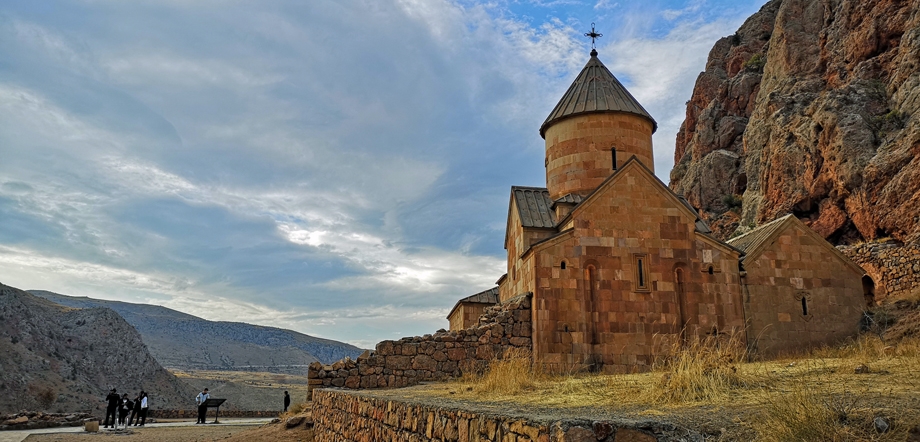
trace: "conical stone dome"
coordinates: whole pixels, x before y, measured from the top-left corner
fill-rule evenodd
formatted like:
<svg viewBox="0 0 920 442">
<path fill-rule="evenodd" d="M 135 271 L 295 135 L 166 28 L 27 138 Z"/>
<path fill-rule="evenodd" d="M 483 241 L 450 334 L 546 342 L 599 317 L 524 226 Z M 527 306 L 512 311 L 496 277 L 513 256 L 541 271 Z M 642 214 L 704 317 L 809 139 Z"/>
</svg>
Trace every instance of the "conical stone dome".
<svg viewBox="0 0 920 442">
<path fill-rule="evenodd" d="M 593 191 L 621 166 L 634 157 L 654 173 L 652 135 L 657 129 L 657 124 L 651 116 L 599 60 L 596 51 L 592 50 L 590 59 L 542 125 L 539 131 L 546 143 L 546 163 L 547 187 L 551 201 L 555 201 L 568 195 L 586 196 Z"/>
<path fill-rule="evenodd" d="M 591 57 L 578 76 L 541 126 L 540 131 L 541 137 L 545 137 L 546 129 L 555 122 L 573 116 L 588 113 L 601 113 L 616 112 L 629 113 L 646 118 L 653 124 L 653 133 L 657 128 L 657 124 L 651 116 L 616 78 L 597 57 L 597 50 L 592 50 Z"/>
</svg>

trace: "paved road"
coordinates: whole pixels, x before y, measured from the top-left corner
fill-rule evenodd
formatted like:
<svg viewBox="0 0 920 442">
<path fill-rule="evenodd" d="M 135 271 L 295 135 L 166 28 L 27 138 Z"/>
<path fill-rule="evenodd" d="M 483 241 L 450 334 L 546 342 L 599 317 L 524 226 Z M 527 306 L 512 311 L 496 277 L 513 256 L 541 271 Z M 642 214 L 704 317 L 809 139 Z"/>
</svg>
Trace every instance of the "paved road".
<svg viewBox="0 0 920 442">
<path fill-rule="evenodd" d="M 35 434 L 64 433 L 79 433 L 84 431 L 82 426 L 80 427 L 62 427 L 42 429 L 17 431 L 0 431 L 0 442 L 21 442 L 30 435 Z M 222 426 L 258 426 L 269 422 L 273 418 L 253 418 L 249 419 L 221 419 L 220 424 L 215 424 Z M 144 428 L 194 426 L 195 423 L 188 421 L 186 422 L 147 423 Z M 100 432 L 113 431 L 110 429 L 100 428 Z"/>
</svg>

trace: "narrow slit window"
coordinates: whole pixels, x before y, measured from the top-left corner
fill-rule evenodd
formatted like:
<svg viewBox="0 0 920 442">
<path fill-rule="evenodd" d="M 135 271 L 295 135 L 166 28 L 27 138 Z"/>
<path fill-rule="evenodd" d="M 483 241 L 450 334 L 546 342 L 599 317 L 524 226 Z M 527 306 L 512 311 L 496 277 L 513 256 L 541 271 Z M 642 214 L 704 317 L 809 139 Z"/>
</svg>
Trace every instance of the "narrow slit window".
<svg viewBox="0 0 920 442">
<path fill-rule="evenodd" d="M 708 269 L 708 274 L 712 275 L 714 274 L 714 270 L 713 266 L 709 266 Z"/>
<path fill-rule="evenodd" d="M 634 262 L 636 274 L 635 276 L 636 286 L 637 290 L 649 290 L 648 272 L 646 259 L 646 255 L 634 255 Z"/>
<path fill-rule="evenodd" d="M 564 261 L 562 261 L 560 265 L 560 268 L 563 270 L 567 269 L 566 268 L 566 262 Z"/>
<path fill-rule="evenodd" d="M 802 312 L 803 316 L 808 316 L 808 309 L 807 302 L 807 298 L 803 297 L 802 296 L 801 302 L 802 308 Z"/>
<path fill-rule="evenodd" d="M 617 169 L 617 152 L 615 147 L 614 146 L 611 150 L 612 166 L 612 170 L 616 171 Z"/>
</svg>

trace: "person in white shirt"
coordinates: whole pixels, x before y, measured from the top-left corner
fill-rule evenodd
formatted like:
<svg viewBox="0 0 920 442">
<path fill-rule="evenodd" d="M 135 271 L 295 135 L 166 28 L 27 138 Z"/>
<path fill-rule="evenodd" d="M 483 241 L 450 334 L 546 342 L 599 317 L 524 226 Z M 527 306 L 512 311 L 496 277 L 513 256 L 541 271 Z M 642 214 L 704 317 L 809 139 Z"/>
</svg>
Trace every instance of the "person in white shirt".
<svg viewBox="0 0 920 442">
<path fill-rule="evenodd" d="M 204 405 L 209 397 L 208 388 L 204 388 L 202 392 L 197 395 L 196 399 L 196 403 L 198 406 L 198 420 L 195 424 L 205 424 L 206 415 L 207 407 Z"/>
<path fill-rule="evenodd" d="M 144 426 L 146 420 L 148 409 L 149 404 L 148 400 L 148 396 L 146 392 L 142 391 L 141 394 L 141 402 L 140 415 L 139 420 L 140 418 L 140 426 Z"/>
</svg>

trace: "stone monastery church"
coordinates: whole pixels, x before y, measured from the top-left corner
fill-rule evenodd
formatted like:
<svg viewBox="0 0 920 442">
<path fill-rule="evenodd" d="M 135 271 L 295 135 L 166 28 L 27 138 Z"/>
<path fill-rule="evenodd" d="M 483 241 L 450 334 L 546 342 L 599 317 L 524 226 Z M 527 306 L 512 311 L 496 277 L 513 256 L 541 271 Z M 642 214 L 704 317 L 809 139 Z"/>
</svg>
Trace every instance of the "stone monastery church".
<svg viewBox="0 0 920 442">
<path fill-rule="evenodd" d="M 585 364 L 610 373 L 643 370 L 679 340 L 716 334 L 742 333 L 752 351 L 769 354 L 798 351 L 806 347 L 837 341 L 856 334 L 865 304 L 861 278 L 866 272 L 792 215 L 777 219 L 726 243 L 714 238 L 694 208 L 654 175 L 652 136 L 658 126 L 653 118 L 600 61 L 593 49 L 588 62 L 539 129 L 545 141 L 546 188 L 512 186 L 506 227 L 507 273 L 498 280 L 497 287 L 458 301 L 449 316 L 451 331 L 475 326 L 484 308 L 525 294 L 531 297 L 532 348 L 535 359 L 546 367 Z"/>
</svg>

